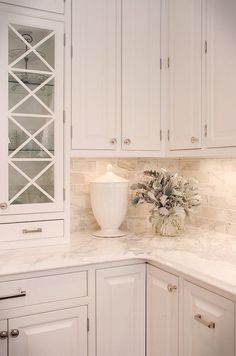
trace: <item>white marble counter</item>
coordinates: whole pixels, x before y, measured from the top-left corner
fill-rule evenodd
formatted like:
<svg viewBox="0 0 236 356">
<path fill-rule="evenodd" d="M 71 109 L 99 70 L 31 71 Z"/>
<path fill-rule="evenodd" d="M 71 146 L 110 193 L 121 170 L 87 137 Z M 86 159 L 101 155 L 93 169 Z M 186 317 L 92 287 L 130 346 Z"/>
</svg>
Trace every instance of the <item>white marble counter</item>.
<svg viewBox="0 0 236 356">
<path fill-rule="evenodd" d="M 177 271 L 194 277 L 219 288 L 236 296 L 236 237 L 224 234 L 212 232 L 206 232 L 195 229 L 188 229 L 182 237 L 174 238 L 167 238 L 153 236 L 149 234 L 140 234 L 138 235 L 130 234 L 122 238 L 109 239 L 93 237 L 90 233 L 72 234 L 72 245 L 65 245 L 35 248 L 8 250 L 0 251 L 0 277 L 15 274 L 46 270 L 51 269 L 85 265 L 105 262 L 109 262 L 133 259 L 143 259 L 162 264 L 172 268 Z"/>
</svg>

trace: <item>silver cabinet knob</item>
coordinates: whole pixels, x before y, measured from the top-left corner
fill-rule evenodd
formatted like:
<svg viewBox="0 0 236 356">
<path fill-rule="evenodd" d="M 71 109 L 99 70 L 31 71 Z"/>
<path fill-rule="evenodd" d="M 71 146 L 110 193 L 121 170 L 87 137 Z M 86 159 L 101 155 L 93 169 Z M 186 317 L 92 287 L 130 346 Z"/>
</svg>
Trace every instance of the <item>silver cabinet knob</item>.
<svg viewBox="0 0 236 356">
<path fill-rule="evenodd" d="M 8 338 L 8 332 L 6 331 L 1 331 L 0 334 L 0 339 L 3 340 Z"/>
<path fill-rule="evenodd" d="M 191 143 L 198 143 L 199 142 L 199 138 L 193 137 L 191 137 Z"/>
<path fill-rule="evenodd" d="M 124 140 L 124 144 L 126 145 L 130 145 L 131 144 L 131 140 L 128 138 Z"/>
<path fill-rule="evenodd" d="M 111 144 L 117 144 L 117 139 L 116 138 L 112 138 L 110 141 Z"/>
<path fill-rule="evenodd" d="M 171 293 L 176 290 L 177 290 L 177 286 L 176 285 L 168 284 L 167 286 L 167 290 Z"/>
<path fill-rule="evenodd" d="M 19 336 L 19 330 L 17 329 L 12 329 L 10 332 L 11 337 L 15 338 Z"/>
<path fill-rule="evenodd" d="M 4 210 L 7 209 L 7 203 L 6 202 L 2 202 L 1 204 L 0 202 L 0 209 Z"/>
</svg>

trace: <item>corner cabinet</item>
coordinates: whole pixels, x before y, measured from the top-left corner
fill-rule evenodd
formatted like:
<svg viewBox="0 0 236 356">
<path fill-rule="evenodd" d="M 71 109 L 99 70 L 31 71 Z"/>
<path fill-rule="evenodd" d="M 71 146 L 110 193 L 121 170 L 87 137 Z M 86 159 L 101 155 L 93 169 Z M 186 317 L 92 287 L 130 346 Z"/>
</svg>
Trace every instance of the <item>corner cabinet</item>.
<svg viewBox="0 0 236 356">
<path fill-rule="evenodd" d="M 0 191 L 0 242 L 19 241 L 29 241 L 45 239 L 52 237 L 61 239 L 64 234 L 63 220 L 64 216 L 63 188 L 64 184 L 63 176 L 64 172 L 63 122 L 64 96 L 63 92 L 64 52 L 64 25 L 63 21 L 50 20 L 27 15 L 27 10 L 24 11 L 25 15 L 14 6 L 14 13 L 10 13 L 5 6 L 2 11 L 0 6 L 0 75 L 1 89 L 0 104 L 1 124 L 0 161 L 1 178 Z"/>
<path fill-rule="evenodd" d="M 82 155 L 88 155 L 90 150 L 105 156 L 110 150 L 114 154 L 134 151 L 156 152 L 161 150 L 161 70 L 160 66 L 161 46 L 161 1 L 151 0 L 124 0 L 72 0 L 72 150 L 77 150 Z"/>
</svg>

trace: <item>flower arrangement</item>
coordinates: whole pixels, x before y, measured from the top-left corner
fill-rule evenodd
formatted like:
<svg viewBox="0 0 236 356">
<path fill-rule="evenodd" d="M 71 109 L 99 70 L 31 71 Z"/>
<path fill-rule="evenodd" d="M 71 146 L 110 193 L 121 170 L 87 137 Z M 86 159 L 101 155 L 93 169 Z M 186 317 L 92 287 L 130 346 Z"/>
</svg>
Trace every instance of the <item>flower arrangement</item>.
<svg viewBox="0 0 236 356">
<path fill-rule="evenodd" d="M 150 211 L 151 215 L 149 219 L 153 226 L 155 232 L 164 235 L 175 236 L 180 234 L 183 230 L 185 216 L 189 214 L 192 208 L 200 204 L 201 200 L 198 190 L 197 181 L 191 178 L 185 179 L 176 173 L 172 173 L 164 169 L 160 169 L 159 171 L 153 170 L 144 171 L 144 177 L 143 181 L 132 185 L 131 189 L 137 191 L 131 203 L 136 206 L 145 203 L 149 204 L 152 206 Z"/>
</svg>

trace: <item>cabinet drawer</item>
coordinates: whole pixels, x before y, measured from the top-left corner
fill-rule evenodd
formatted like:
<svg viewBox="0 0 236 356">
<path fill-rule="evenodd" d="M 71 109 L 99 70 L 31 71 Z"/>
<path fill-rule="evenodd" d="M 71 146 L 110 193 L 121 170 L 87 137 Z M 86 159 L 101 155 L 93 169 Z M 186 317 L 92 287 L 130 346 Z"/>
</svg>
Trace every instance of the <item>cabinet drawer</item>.
<svg viewBox="0 0 236 356">
<path fill-rule="evenodd" d="M 68 273 L 59 275 L 40 277 L 0 283 L 0 310 L 4 309 L 27 306 L 37 304 L 62 300 L 87 296 L 87 270 L 82 272 Z"/>
<path fill-rule="evenodd" d="M 18 223 L 0 224 L 0 242 L 8 241 L 20 241 L 25 240 L 40 239 L 58 237 L 62 237 L 64 233 L 64 220 L 55 220 L 51 221 L 42 221 L 30 222 Z"/>
</svg>

